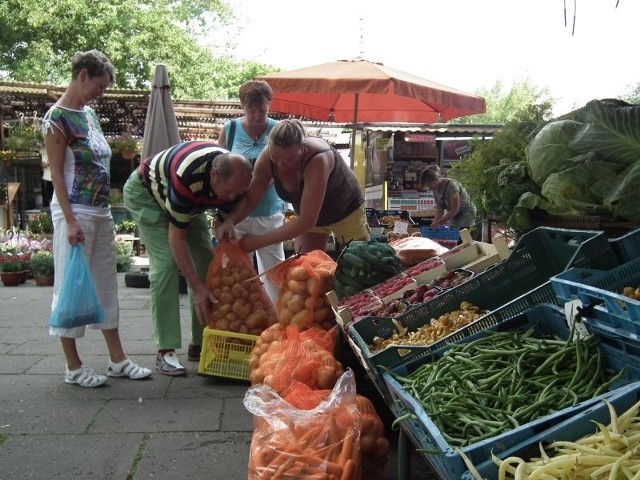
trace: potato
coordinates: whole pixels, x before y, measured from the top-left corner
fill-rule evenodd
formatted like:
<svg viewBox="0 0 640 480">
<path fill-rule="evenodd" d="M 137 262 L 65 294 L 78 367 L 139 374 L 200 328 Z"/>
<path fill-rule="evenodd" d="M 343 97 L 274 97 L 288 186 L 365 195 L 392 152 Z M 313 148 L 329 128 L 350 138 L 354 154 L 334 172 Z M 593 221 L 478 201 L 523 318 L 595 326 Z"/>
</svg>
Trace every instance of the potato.
<svg viewBox="0 0 640 480">
<path fill-rule="evenodd" d="M 278 315 L 278 320 L 279 324 L 283 326 L 286 326 L 290 325 L 293 314 L 292 313 L 288 308 L 283 308 L 279 310 Z"/>
<path fill-rule="evenodd" d="M 312 315 L 311 315 L 309 310 L 304 309 L 299 312 L 295 314 L 291 317 L 290 325 L 303 326 L 307 326 L 307 323 L 312 319 Z"/>
<path fill-rule="evenodd" d="M 233 296 L 237 299 L 244 299 L 248 298 L 249 294 L 249 293 L 245 287 L 240 283 L 237 283 L 232 286 L 231 292 Z"/>
<path fill-rule="evenodd" d="M 229 323 L 223 318 L 215 321 L 215 326 L 217 330 L 229 330 Z"/>
<path fill-rule="evenodd" d="M 246 303 L 243 299 L 236 299 L 233 303 L 232 309 L 233 313 L 237 316 L 238 319 L 244 319 L 248 317 L 251 312 L 251 305 Z"/>
<path fill-rule="evenodd" d="M 262 296 L 261 293 L 257 292 L 253 292 L 248 295 L 248 301 L 252 303 L 261 300 Z"/>
<path fill-rule="evenodd" d="M 299 312 L 305 308 L 306 304 L 304 296 L 300 295 L 294 295 L 288 303 L 287 308 L 294 314 Z"/>
<path fill-rule="evenodd" d="M 230 312 L 225 315 L 224 319 L 230 324 L 238 320 L 236 316 L 233 312 Z"/>
<path fill-rule="evenodd" d="M 234 297 L 232 293 L 228 292 L 223 292 L 219 295 L 218 299 L 220 303 L 224 305 L 227 304 L 232 304 L 234 301 Z"/>
<path fill-rule="evenodd" d="M 318 278 L 314 277 L 310 277 L 306 282 L 306 289 L 309 295 L 313 296 L 317 296 L 321 294 L 320 287 L 320 282 Z"/>
<path fill-rule="evenodd" d="M 217 314 L 223 315 L 223 316 L 232 311 L 232 305 L 230 304 L 220 304 L 214 304 L 216 305 L 220 305 L 220 306 L 217 311 L 219 313 Z"/>
<path fill-rule="evenodd" d="M 314 309 L 318 303 L 318 299 L 316 297 L 308 296 L 305 300 L 305 305 L 304 303 L 305 308 L 309 309 L 310 310 Z"/>
<path fill-rule="evenodd" d="M 225 286 L 231 287 L 232 286 L 236 283 L 236 281 L 233 277 L 233 276 L 228 275 L 224 275 L 222 278 L 222 284 Z"/>
<path fill-rule="evenodd" d="M 281 292 L 281 293 L 277 302 L 279 306 L 281 306 L 286 307 L 291 299 L 295 293 L 290 290 L 286 289 Z"/>
<path fill-rule="evenodd" d="M 316 381 L 319 388 L 325 390 L 331 389 L 334 387 L 337 380 L 336 373 L 337 375 L 336 369 L 332 366 L 325 366 L 323 365 L 318 368 L 316 372 Z"/>
<path fill-rule="evenodd" d="M 254 329 L 260 326 L 265 323 L 266 323 L 267 319 L 267 314 L 265 310 L 254 310 L 245 320 L 245 325 L 250 329 Z"/>
<path fill-rule="evenodd" d="M 307 286 L 306 282 L 299 281 L 295 280 L 290 280 L 287 284 L 289 290 L 290 290 L 295 293 L 300 294 L 305 293 L 307 290 Z"/>
<path fill-rule="evenodd" d="M 314 323 L 321 324 L 325 321 L 333 316 L 333 312 L 330 308 L 326 307 L 322 307 L 314 310 L 313 315 L 313 319 Z"/>
<path fill-rule="evenodd" d="M 222 285 L 222 281 L 220 277 L 218 276 L 214 276 L 211 278 L 210 287 L 213 290 L 221 287 Z"/>
<path fill-rule="evenodd" d="M 309 273 L 304 266 L 294 266 L 288 270 L 286 277 L 288 281 L 289 280 L 302 281 L 302 282 L 306 281 L 309 277 Z"/>
</svg>

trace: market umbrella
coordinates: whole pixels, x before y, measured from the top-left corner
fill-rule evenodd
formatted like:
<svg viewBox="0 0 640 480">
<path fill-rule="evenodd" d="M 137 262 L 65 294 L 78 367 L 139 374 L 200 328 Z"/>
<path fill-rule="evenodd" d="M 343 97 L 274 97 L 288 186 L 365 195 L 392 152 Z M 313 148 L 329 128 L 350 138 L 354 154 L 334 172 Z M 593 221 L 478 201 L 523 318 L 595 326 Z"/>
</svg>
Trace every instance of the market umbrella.
<svg viewBox="0 0 640 480">
<path fill-rule="evenodd" d="M 317 120 L 354 124 L 350 149 L 355 150 L 355 127 L 358 122 L 396 122 L 419 123 L 445 122 L 454 118 L 468 115 L 484 113 L 487 107 L 483 98 L 397 70 L 358 57 L 350 60 L 342 60 L 304 68 L 255 77 L 270 84 L 274 92 L 271 107 L 271 111 L 291 114 Z M 353 168 L 353 157 L 350 164 Z"/>
<path fill-rule="evenodd" d="M 158 64 L 155 68 L 154 78 L 147 113 L 143 138 L 142 158 L 144 159 L 149 157 L 171 147 L 181 141 L 178 126 L 170 93 L 170 89 L 168 73 L 166 65 Z"/>
</svg>

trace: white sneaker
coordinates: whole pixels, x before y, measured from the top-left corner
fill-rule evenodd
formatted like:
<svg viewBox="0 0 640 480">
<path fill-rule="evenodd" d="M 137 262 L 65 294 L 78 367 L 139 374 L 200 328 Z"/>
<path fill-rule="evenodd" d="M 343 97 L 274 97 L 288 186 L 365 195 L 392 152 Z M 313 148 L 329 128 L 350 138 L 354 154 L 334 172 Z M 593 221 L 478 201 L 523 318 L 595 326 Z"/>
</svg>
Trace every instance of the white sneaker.
<svg viewBox="0 0 640 480">
<path fill-rule="evenodd" d="M 70 384 L 75 384 L 84 387 L 97 387 L 103 385 L 107 380 L 107 376 L 98 374 L 90 368 L 83 364 L 79 369 L 73 370 L 66 369 L 64 382 Z"/>
<path fill-rule="evenodd" d="M 109 362 L 107 375 L 111 377 L 127 377 L 130 379 L 137 380 L 149 377 L 153 372 L 149 369 L 141 366 L 131 359 L 128 358 L 118 363 Z"/>
</svg>

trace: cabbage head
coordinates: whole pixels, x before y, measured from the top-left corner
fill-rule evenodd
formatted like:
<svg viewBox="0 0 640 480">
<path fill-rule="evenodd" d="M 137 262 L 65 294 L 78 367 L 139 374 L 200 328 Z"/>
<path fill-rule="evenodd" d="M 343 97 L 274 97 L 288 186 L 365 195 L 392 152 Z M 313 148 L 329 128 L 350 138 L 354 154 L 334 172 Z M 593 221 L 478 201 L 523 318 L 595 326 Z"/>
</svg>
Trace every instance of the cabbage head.
<svg viewBox="0 0 640 480">
<path fill-rule="evenodd" d="M 576 152 L 569 146 L 569 142 L 583 125 L 582 123 L 572 120 L 557 120 L 549 123 L 542 128 L 531 141 L 526 149 L 526 155 L 529 167 L 530 178 L 538 185 L 542 186 L 544 182 L 550 174 L 557 172 L 565 168 L 565 161 L 575 156 Z"/>
</svg>

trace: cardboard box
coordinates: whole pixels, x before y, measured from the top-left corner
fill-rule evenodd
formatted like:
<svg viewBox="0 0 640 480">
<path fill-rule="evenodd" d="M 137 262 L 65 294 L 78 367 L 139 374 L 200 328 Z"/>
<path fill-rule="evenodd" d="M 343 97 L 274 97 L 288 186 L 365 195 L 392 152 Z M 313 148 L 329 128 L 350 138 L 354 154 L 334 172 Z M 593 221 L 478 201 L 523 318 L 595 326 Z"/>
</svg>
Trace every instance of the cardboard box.
<svg viewBox="0 0 640 480">
<path fill-rule="evenodd" d="M 444 253 L 440 257 L 445 263 L 447 271 L 463 268 L 478 273 L 482 272 L 488 267 L 508 258 L 511 253 L 504 238 L 500 235 L 494 236 L 491 244 L 482 242 L 473 241 L 467 230 L 461 230 L 460 234 L 463 242 L 457 250 Z"/>
</svg>

